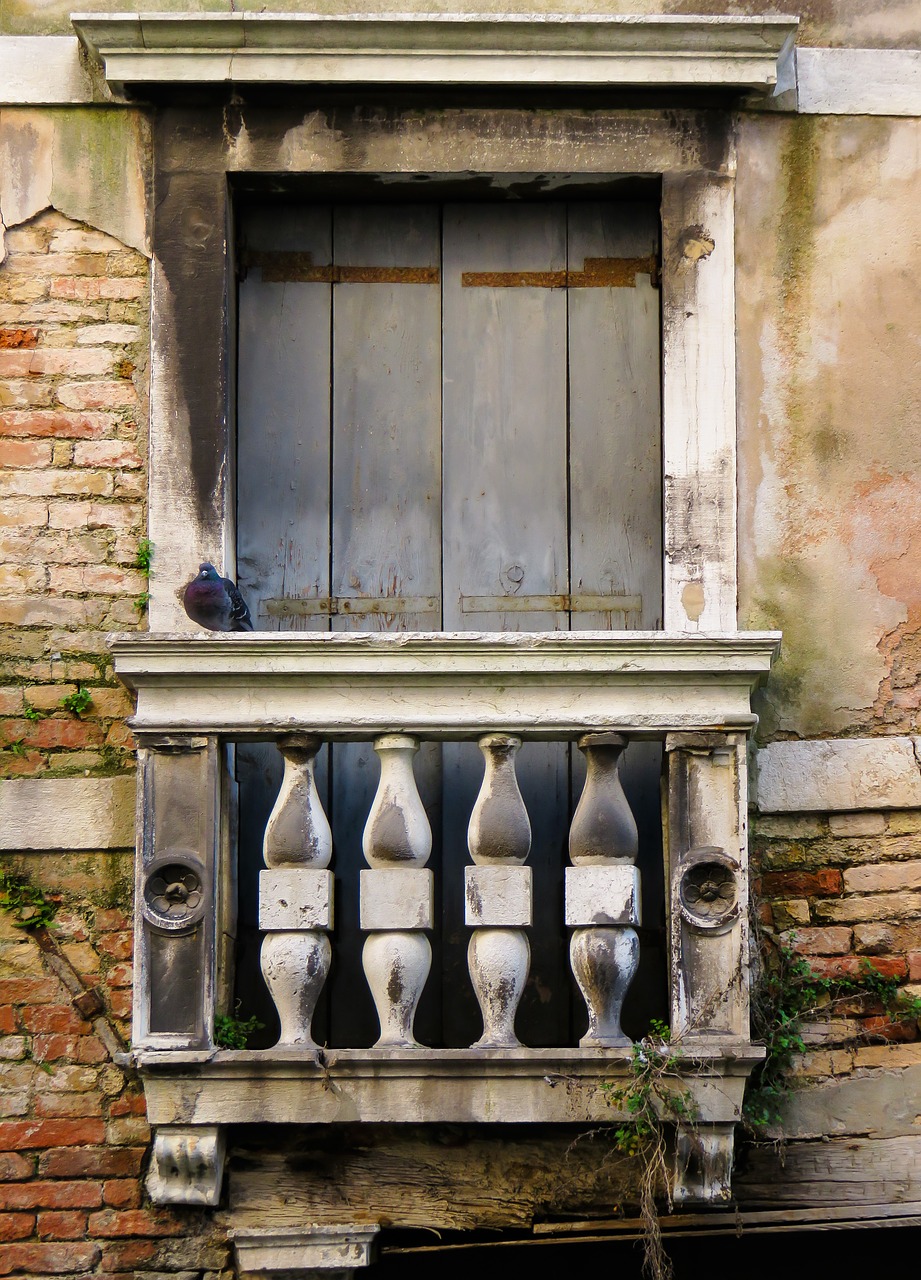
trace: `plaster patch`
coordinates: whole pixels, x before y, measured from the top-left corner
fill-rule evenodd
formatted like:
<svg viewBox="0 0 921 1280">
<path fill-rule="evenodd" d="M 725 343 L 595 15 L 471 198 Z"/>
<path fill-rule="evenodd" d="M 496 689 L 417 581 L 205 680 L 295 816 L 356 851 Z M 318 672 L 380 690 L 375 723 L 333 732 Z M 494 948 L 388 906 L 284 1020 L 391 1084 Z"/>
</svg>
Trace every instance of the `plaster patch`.
<svg viewBox="0 0 921 1280">
<path fill-rule="evenodd" d="M 149 166 L 149 129 L 142 113 L 121 108 L 5 108 L 0 111 L 0 223 L 7 228 L 23 223 L 50 206 L 76 221 L 98 228 L 149 257 L 146 176 Z"/>
</svg>

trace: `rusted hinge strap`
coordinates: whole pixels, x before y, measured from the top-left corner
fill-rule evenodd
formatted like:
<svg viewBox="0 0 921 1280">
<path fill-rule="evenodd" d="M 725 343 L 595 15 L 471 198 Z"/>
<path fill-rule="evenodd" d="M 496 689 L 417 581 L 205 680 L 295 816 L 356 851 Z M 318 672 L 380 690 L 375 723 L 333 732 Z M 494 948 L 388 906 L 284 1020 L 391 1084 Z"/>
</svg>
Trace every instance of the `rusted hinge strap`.
<svg viewBox="0 0 921 1280">
<path fill-rule="evenodd" d="M 305 599 L 293 597 L 264 599 L 260 612 L 271 617 L 351 615 L 368 614 L 440 614 L 440 599 L 436 597 L 389 597 L 379 598 L 357 597 L 318 597 Z"/>
<path fill-rule="evenodd" d="M 582 271 L 562 270 L 548 271 L 462 272 L 461 282 L 463 287 L 511 288 L 526 287 L 558 289 L 565 288 L 636 287 L 637 275 L 648 274 L 654 287 L 659 281 L 657 256 L 653 255 L 636 258 L 585 258 Z"/>
<path fill-rule="evenodd" d="M 261 270 L 263 283 L 378 283 L 439 284 L 441 271 L 436 267 L 415 267 L 353 266 L 333 264 L 316 265 L 310 252 L 270 252 L 249 250 L 242 255 L 242 265 L 246 268 L 257 268 Z"/>
<path fill-rule="evenodd" d="M 461 613 L 553 612 L 603 612 L 638 613 L 642 611 L 642 595 L 567 594 L 561 593 L 552 595 L 461 596 Z"/>
</svg>

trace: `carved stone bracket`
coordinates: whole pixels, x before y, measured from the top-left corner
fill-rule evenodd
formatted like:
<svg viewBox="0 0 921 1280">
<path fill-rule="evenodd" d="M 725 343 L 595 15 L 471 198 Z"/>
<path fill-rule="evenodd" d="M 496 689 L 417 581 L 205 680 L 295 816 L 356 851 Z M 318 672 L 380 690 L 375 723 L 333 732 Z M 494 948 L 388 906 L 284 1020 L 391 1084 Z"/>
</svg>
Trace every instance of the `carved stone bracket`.
<svg viewBox="0 0 921 1280">
<path fill-rule="evenodd" d="M 355 1268 L 369 1266 L 373 1260 L 373 1247 L 380 1228 L 377 1224 L 312 1225 L 301 1228 L 241 1228 L 232 1232 L 239 1276 L 244 1277 L 309 1277 L 315 1273 L 324 1280 L 351 1275 Z"/>
<path fill-rule="evenodd" d="M 155 1204 L 214 1206 L 219 1203 L 225 1158 L 225 1141 L 223 1128 L 215 1126 L 168 1126 L 157 1128 L 154 1140 L 151 1168 L 148 1177 L 148 1190 Z"/>
<path fill-rule="evenodd" d="M 734 1144 L 734 1124 L 710 1124 L 698 1124 L 693 1131 L 679 1131 L 676 1141 L 673 1192 L 673 1199 L 676 1205 L 706 1204 L 711 1205 L 729 1201 L 731 1197 L 731 1180 Z"/>
</svg>

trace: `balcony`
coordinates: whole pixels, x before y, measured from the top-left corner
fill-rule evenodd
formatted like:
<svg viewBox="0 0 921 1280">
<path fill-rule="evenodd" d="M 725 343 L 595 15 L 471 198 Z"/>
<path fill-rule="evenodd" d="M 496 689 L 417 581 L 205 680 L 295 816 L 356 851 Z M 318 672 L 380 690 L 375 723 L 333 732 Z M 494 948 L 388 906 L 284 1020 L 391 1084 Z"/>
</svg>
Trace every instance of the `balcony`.
<svg viewBox="0 0 921 1280">
<path fill-rule="evenodd" d="M 151 1192 L 160 1203 L 215 1204 L 220 1193 L 226 1125 L 254 1123 L 611 1123 L 608 1084 L 628 1075 L 632 1050 L 620 1024 L 623 1001 L 639 963 L 642 916 L 636 824 L 619 778 L 622 753 L 630 742 L 659 742 L 664 750 L 662 819 L 670 1024 L 697 1116 L 697 1152 L 679 1151 L 676 1194 L 687 1203 L 728 1196 L 733 1133 L 747 1076 L 762 1054 L 750 1041 L 748 1011 L 747 740 L 754 723 L 749 697 L 779 649 L 777 634 L 572 633 L 137 635 L 112 638 L 117 674 L 138 695 L 139 797 L 133 1057 L 143 1076 L 155 1139 Z M 534 896 L 529 856 L 532 825 L 515 776 L 520 745 L 575 741 L 585 758 L 586 780 L 570 824 L 558 935 L 566 940 L 585 1030 L 566 1043 L 531 1048 L 519 1039 L 515 1013 L 528 977 Z M 412 760 L 426 742 L 479 744 L 483 784 L 464 821 L 470 863 L 462 870 L 468 980 L 479 1008 L 483 1032 L 468 1046 L 432 1048 L 418 1042 L 415 1024 L 418 1002 L 432 976 L 432 936 L 437 941 L 429 817 L 420 799 Z M 313 772 L 323 744 L 371 742 L 380 765 L 378 787 L 364 823 L 357 920 L 363 939 L 360 965 L 376 1010 L 379 1034 L 373 1046 L 325 1048 L 314 1037 L 314 1011 L 338 962 L 336 855 Z M 226 1050 L 213 1043 L 214 1017 L 233 1008 L 237 908 L 235 743 L 272 742 L 283 760 L 282 782 L 264 832 L 258 908 L 262 974 L 278 1015 L 280 1038 L 272 1049 Z"/>
</svg>

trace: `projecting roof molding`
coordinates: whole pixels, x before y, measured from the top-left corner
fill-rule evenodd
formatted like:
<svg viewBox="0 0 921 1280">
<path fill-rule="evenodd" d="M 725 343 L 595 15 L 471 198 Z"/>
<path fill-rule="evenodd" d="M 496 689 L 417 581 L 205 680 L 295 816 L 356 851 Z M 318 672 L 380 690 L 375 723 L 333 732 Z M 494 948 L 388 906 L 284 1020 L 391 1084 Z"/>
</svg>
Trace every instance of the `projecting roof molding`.
<svg viewBox="0 0 921 1280">
<path fill-rule="evenodd" d="M 652 16 L 533 14 L 391 14 L 129 13 L 72 15 L 73 26 L 91 56 L 102 60 L 108 83 L 135 86 L 177 83 L 283 83 L 550 86 L 686 86 L 745 90 L 770 88 L 776 83 L 778 57 L 794 40 L 799 18 L 791 16 Z"/>
</svg>

